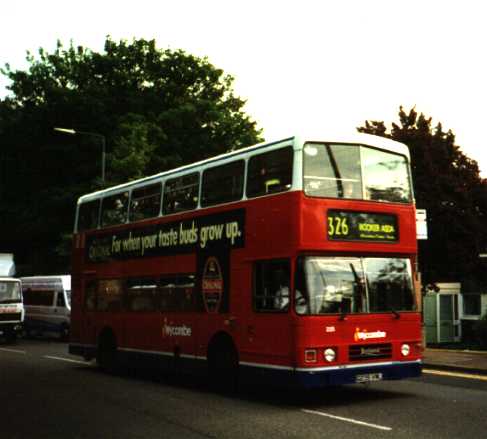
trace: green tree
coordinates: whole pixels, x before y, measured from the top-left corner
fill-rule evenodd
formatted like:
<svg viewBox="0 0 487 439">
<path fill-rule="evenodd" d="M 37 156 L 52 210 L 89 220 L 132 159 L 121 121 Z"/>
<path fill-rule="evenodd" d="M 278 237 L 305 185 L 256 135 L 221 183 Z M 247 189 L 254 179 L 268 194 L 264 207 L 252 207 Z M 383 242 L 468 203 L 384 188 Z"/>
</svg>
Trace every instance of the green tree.
<svg viewBox="0 0 487 439">
<path fill-rule="evenodd" d="M 70 44 L 66 49 L 59 41 L 52 54 L 40 48 L 37 56 L 27 53 L 28 70 L 13 70 L 8 64 L 0 71 L 10 79 L 10 95 L 0 101 L 0 240 L 3 251 L 14 251 L 20 264 L 29 264 L 32 271 L 48 271 L 67 268 L 66 250 L 62 243 L 72 227 L 75 201 L 78 196 L 101 187 L 101 155 L 99 139 L 89 136 L 69 136 L 53 132 L 53 127 L 64 127 L 105 135 L 107 148 L 106 186 L 162 171 L 261 141 L 261 133 L 254 122 L 242 111 L 245 101 L 235 95 L 232 88 L 234 78 L 214 66 L 205 58 L 196 57 L 179 50 L 159 50 L 154 42 L 142 39 L 116 42 L 107 36 L 103 53 Z"/>
<path fill-rule="evenodd" d="M 383 121 L 366 121 L 364 126 L 357 128 L 361 132 L 378 135 L 402 142 L 409 146 L 411 156 L 412 172 L 417 208 L 426 208 L 428 219 L 428 241 L 419 241 L 419 260 L 424 283 L 453 280 L 462 280 L 484 276 L 478 255 L 487 243 L 483 225 L 487 212 L 487 185 L 480 177 L 477 163 L 465 155 L 455 143 L 455 137 L 451 130 L 445 132 L 440 122 L 433 128 L 431 119 L 422 114 L 418 114 L 414 108 L 407 112 L 400 106 L 399 123 L 392 123 L 392 127 L 389 131 Z"/>
</svg>

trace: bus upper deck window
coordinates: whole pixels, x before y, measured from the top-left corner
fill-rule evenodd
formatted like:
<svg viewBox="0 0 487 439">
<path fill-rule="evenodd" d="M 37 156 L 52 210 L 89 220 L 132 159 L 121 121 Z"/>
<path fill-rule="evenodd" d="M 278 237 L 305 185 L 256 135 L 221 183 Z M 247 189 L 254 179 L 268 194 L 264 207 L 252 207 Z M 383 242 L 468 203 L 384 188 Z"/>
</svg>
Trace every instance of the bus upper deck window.
<svg viewBox="0 0 487 439">
<path fill-rule="evenodd" d="M 104 198 L 102 202 L 101 223 L 102 226 L 107 226 L 121 224 L 125 223 L 127 219 L 128 209 L 128 192 L 125 192 L 113 195 Z"/>
<path fill-rule="evenodd" d="M 130 205 L 129 218 L 130 221 L 137 221 L 158 216 L 160 211 L 161 192 L 162 190 L 161 183 L 157 183 L 134 189 L 132 192 Z"/>
<path fill-rule="evenodd" d="M 77 223 L 77 228 L 78 232 L 85 230 L 94 229 L 98 227 L 98 222 L 100 203 L 100 199 L 81 203 L 79 206 L 78 216 Z"/>
<path fill-rule="evenodd" d="M 251 198 L 277 192 L 288 191 L 292 185 L 293 151 L 292 147 L 286 147 L 256 155 L 250 158 L 249 162 L 247 180 L 247 197 Z"/>
<path fill-rule="evenodd" d="M 203 172 L 202 187 L 202 196 L 201 205 L 205 207 L 228 202 L 241 200 L 243 193 L 243 188 L 245 165 L 243 159 L 233 162 L 207 169 Z"/>
<path fill-rule="evenodd" d="M 193 173 L 183 176 L 174 178 L 167 180 L 164 186 L 163 207 L 163 214 L 169 214 L 191 210 L 195 209 L 198 204 L 199 182 L 199 173 Z"/>
</svg>

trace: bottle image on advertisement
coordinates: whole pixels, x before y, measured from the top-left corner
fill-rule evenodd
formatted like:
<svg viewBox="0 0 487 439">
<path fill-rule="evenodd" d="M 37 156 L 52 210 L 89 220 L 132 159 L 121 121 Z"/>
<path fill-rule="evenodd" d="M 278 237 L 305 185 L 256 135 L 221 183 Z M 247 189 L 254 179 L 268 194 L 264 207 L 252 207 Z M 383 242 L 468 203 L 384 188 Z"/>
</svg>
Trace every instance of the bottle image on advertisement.
<svg viewBox="0 0 487 439">
<path fill-rule="evenodd" d="M 224 282 L 221 268 L 218 259 L 212 256 L 207 259 L 204 266 L 202 280 L 202 293 L 206 311 L 209 313 L 216 313 L 219 311 L 224 289 Z"/>
</svg>

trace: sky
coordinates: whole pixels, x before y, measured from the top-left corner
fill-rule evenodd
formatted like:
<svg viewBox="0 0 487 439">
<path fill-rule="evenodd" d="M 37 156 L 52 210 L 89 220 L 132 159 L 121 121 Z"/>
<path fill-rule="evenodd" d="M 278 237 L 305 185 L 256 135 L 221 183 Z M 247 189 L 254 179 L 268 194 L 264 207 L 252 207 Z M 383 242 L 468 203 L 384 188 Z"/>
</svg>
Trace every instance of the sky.
<svg viewBox="0 0 487 439">
<path fill-rule="evenodd" d="M 434 126 L 440 121 L 444 131 L 452 130 L 463 153 L 478 162 L 483 177 L 487 179 L 487 147 L 484 134 L 485 106 L 487 99 L 487 64 L 485 60 L 487 36 L 482 0 L 410 0 L 406 1 L 390 0 L 140 0 L 133 2 L 118 0 L 43 0 L 17 0 L 2 3 L 0 33 L 0 67 L 8 63 L 14 69 L 27 69 L 26 52 L 36 53 L 40 47 L 53 52 L 58 39 L 66 46 L 71 42 L 101 52 L 107 34 L 114 40 L 155 39 L 159 49 L 182 49 L 196 56 L 207 57 L 212 64 L 234 76 L 234 92 L 247 101 L 244 111 L 262 128 L 265 140 L 274 140 L 302 132 L 352 132 L 366 120 L 380 120 L 386 123 L 397 122 L 399 107 L 412 108 L 432 118 Z M 0 98 L 6 97 L 8 81 L 0 75 Z"/>
</svg>

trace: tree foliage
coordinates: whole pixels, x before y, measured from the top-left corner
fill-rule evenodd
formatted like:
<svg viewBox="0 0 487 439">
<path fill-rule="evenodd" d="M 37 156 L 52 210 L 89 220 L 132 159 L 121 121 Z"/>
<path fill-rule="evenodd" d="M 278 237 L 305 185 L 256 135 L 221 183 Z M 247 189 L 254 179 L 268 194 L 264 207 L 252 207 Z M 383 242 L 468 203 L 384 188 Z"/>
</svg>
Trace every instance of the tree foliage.
<svg viewBox="0 0 487 439">
<path fill-rule="evenodd" d="M 487 240 L 483 224 L 487 214 L 487 183 L 480 178 L 478 165 L 475 161 L 467 157 L 455 143 L 455 137 L 451 130 L 445 132 L 440 122 L 433 128 L 431 118 L 417 112 L 414 108 L 407 112 L 400 106 L 399 123 L 392 123 L 392 127 L 389 131 L 383 121 L 366 121 L 364 126 L 358 128 L 359 131 L 386 137 L 402 142 L 409 146 L 411 156 L 412 172 L 417 208 L 426 208 L 428 220 L 428 241 L 419 241 L 419 261 L 424 283 L 453 280 L 457 281 L 483 276 L 483 272 L 478 255 L 486 248 Z"/>
<path fill-rule="evenodd" d="M 179 50 L 159 50 L 154 41 L 140 40 L 115 42 L 108 36 L 102 54 L 71 43 L 66 49 L 59 41 L 52 54 L 40 48 L 37 56 L 27 53 L 28 70 L 13 70 L 8 64 L 0 71 L 10 79 L 10 95 L 0 102 L 0 214 L 2 251 L 13 251 L 34 270 L 66 269 L 66 257 L 59 258 L 59 247 L 72 226 L 76 199 L 79 195 L 101 187 L 101 155 L 99 138 L 86 135 L 69 136 L 53 132 L 53 127 L 65 127 L 105 135 L 107 148 L 106 186 L 155 173 L 255 143 L 262 140 L 255 123 L 242 110 L 245 102 L 232 91 L 233 78 L 214 66 L 205 58 L 199 58 Z"/>
</svg>

